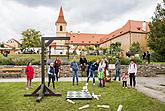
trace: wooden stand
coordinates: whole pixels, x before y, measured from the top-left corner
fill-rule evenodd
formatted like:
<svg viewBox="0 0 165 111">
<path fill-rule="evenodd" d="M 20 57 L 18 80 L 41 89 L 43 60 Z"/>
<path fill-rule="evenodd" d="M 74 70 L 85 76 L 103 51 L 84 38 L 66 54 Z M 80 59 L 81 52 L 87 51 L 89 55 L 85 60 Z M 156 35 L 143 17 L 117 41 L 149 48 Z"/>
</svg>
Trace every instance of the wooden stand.
<svg viewBox="0 0 165 111">
<path fill-rule="evenodd" d="M 57 94 L 50 90 L 45 84 L 45 49 L 46 49 L 45 47 L 49 46 L 50 43 L 54 40 L 70 40 L 70 37 L 42 37 L 41 40 L 41 46 L 42 44 L 41 49 L 41 70 L 42 78 L 41 85 L 31 94 L 24 94 L 25 97 L 30 96 L 38 96 L 36 100 L 38 102 L 40 102 L 43 97 L 46 96 L 62 96 L 61 94 Z M 47 44 L 46 42 L 45 44 L 45 40 L 48 40 Z"/>
</svg>

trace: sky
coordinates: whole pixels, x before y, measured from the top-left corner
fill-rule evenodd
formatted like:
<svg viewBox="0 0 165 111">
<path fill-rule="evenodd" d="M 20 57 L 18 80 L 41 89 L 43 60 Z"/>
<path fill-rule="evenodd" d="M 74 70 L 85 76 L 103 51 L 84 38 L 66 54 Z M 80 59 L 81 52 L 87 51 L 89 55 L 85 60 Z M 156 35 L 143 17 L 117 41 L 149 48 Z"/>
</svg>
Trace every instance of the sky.
<svg viewBox="0 0 165 111">
<path fill-rule="evenodd" d="M 22 32 L 29 28 L 33 28 L 41 32 L 42 35 L 50 35 L 55 36 L 55 23 L 58 17 L 61 4 L 64 12 L 65 19 L 67 22 L 67 31 L 69 32 L 71 31 L 76 32 L 80 31 L 80 33 L 88 33 L 107 34 L 123 26 L 129 20 L 151 21 L 151 18 L 154 14 L 155 8 L 158 2 L 159 4 L 163 0 L 0 0 L 0 42 L 4 42 L 12 38 L 16 38 L 14 39 L 19 40 L 22 38 L 21 33 Z"/>
</svg>

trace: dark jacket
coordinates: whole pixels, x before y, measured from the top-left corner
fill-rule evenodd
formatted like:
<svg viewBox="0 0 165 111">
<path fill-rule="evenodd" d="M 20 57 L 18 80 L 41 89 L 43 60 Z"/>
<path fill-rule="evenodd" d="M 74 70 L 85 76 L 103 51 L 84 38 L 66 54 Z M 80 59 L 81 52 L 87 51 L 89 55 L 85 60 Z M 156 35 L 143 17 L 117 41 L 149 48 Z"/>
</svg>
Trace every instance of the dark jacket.
<svg viewBox="0 0 165 111">
<path fill-rule="evenodd" d="M 88 59 L 84 58 L 81 57 L 79 62 L 81 62 L 79 63 L 84 65 L 84 63 L 87 64 L 87 60 Z"/>
</svg>

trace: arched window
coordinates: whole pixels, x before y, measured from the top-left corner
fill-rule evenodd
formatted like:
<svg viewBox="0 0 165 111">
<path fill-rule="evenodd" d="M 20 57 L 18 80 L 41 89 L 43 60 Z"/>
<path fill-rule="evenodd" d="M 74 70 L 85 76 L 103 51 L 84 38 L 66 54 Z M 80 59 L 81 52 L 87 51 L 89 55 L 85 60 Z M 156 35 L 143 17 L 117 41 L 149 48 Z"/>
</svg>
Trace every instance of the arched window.
<svg viewBox="0 0 165 111">
<path fill-rule="evenodd" d="M 63 31 L 63 27 L 61 25 L 60 27 L 60 31 Z"/>
</svg>

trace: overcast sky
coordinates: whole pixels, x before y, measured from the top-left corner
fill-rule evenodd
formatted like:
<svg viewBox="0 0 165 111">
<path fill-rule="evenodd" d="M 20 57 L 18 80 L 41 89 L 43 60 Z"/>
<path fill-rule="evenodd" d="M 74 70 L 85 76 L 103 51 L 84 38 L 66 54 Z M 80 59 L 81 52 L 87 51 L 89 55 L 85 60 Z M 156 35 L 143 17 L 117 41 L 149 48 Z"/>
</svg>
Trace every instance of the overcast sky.
<svg viewBox="0 0 165 111">
<path fill-rule="evenodd" d="M 29 28 L 34 28 L 40 31 L 44 35 L 55 35 L 55 22 L 58 16 L 61 4 L 62 4 L 65 18 L 68 24 L 67 30 L 70 31 L 76 32 L 78 31 L 86 33 L 98 33 L 107 34 L 121 27 L 129 20 L 135 20 L 150 21 L 153 14 L 155 10 L 156 5 L 163 0 L 63 0 L 61 3 L 61 0 L 0 0 L 0 42 L 5 41 L 11 38 L 14 38 L 18 40 L 21 38 L 21 32 Z"/>
</svg>

